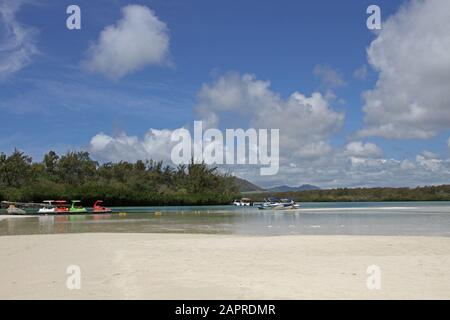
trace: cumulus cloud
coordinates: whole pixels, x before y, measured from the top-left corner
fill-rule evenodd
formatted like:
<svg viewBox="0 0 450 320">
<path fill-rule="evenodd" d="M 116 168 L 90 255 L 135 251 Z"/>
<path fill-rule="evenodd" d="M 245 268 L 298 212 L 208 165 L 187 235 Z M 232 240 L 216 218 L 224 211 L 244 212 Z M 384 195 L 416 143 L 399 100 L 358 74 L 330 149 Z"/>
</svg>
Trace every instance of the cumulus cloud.
<svg viewBox="0 0 450 320">
<path fill-rule="evenodd" d="M 21 24 L 16 20 L 16 14 L 22 3 L 22 1 L 7 0 L 0 1 L 0 79 L 4 79 L 9 76 L 19 71 L 31 62 L 33 57 L 38 51 L 35 44 L 35 38 L 36 30 Z"/>
<path fill-rule="evenodd" d="M 88 50 L 87 54 L 88 58 L 82 64 L 89 70 L 100 73 L 108 77 L 116 79 L 120 78 L 128 74 L 141 69 L 149 65 L 162 65 L 168 63 L 169 47 L 169 32 L 166 24 L 159 19 L 152 10 L 145 6 L 139 5 L 128 5 L 122 9 L 122 18 L 114 25 L 107 26 L 100 34 L 99 39 Z"/>
<path fill-rule="evenodd" d="M 342 74 L 342 73 L 337 70 L 334 69 L 327 65 L 322 65 L 320 64 L 315 66 L 313 72 L 316 77 L 320 79 L 324 87 L 330 89 L 341 87 L 345 85 L 346 83 Z"/>
<path fill-rule="evenodd" d="M 335 110 L 330 106 L 328 101 L 320 93 L 316 92 L 309 97 L 299 92 L 294 92 L 286 99 L 281 98 L 279 94 L 271 90 L 269 81 L 258 80 L 254 75 L 231 72 L 224 75 L 211 84 L 204 84 L 198 95 L 198 103 L 195 109 L 200 118 L 205 120 L 209 126 L 218 126 L 221 119 L 233 119 L 234 127 L 237 121 L 244 127 L 280 129 L 280 153 L 283 158 L 298 154 L 298 150 L 302 148 L 309 154 L 314 150 L 322 153 L 327 150 L 326 140 L 341 128 L 345 117 L 343 113 Z"/>
<path fill-rule="evenodd" d="M 380 74 L 375 88 L 364 93 L 365 103 L 364 107 L 366 128 L 360 132 L 360 136 L 382 136 L 388 138 L 417 138 L 424 139 L 434 137 L 440 130 L 450 128 L 450 25 L 450 2 L 446 0 L 431 0 L 425 1 L 411 0 L 384 23 L 383 28 L 367 50 L 369 63 Z"/>
<path fill-rule="evenodd" d="M 371 143 L 364 143 L 360 141 L 355 141 L 357 142 L 352 142 L 348 144 L 347 143 L 346 149 L 345 151 L 346 155 L 353 157 L 366 158 L 376 158 L 381 157 L 383 153 L 381 149 L 375 144 Z"/>
<path fill-rule="evenodd" d="M 400 164 L 400 168 L 403 170 L 412 170 L 416 168 L 416 166 L 413 161 L 412 161 L 408 159 L 404 159 Z"/>
<path fill-rule="evenodd" d="M 367 78 L 368 74 L 368 69 L 366 64 L 364 64 L 353 72 L 353 77 L 360 80 L 365 80 Z"/>
<path fill-rule="evenodd" d="M 263 186 L 288 185 L 297 185 L 305 183 L 315 184 L 323 188 L 350 187 L 376 187 L 382 186 L 403 187 L 408 186 L 448 184 L 450 177 L 450 159 L 424 159 L 422 154 L 413 159 L 367 158 L 354 157 L 346 155 L 344 150 L 335 150 L 331 153 L 313 161 L 297 161 L 288 165 L 281 166 L 278 175 L 269 177 L 261 177 L 255 172 L 248 170 L 237 171 L 239 175 Z"/>
<path fill-rule="evenodd" d="M 89 150 L 99 159 L 103 161 L 112 161 L 114 162 L 123 160 L 133 162 L 139 160 L 151 159 L 161 161 L 169 161 L 173 142 L 171 142 L 171 137 L 172 131 L 166 129 L 164 130 L 150 129 L 146 134 L 143 139 L 140 139 L 136 136 L 128 136 L 127 134 L 123 133 L 113 137 L 102 133 L 95 135 L 91 140 Z"/>
<path fill-rule="evenodd" d="M 327 142 L 325 141 L 319 141 L 317 142 L 313 142 L 299 147 L 299 148 L 295 154 L 295 158 L 305 160 L 310 160 L 310 161 L 318 159 L 328 155 L 332 154 L 333 150 L 332 146 Z"/>
<path fill-rule="evenodd" d="M 423 151 L 422 154 L 416 156 L 416 161 L 419 165 L 428 170 L 433 172 L 437 172 L 441 169 L 444 162 L 443 160 L 439 159 L 438 155 L 428 151 Z"/>
<path fill-rule="evenodd" d="M 426 150 L 425 150 L 420 154 L 426 159 L 438 159 L 439 157 L 439 155 L 433 152 Z"/>
</svg>

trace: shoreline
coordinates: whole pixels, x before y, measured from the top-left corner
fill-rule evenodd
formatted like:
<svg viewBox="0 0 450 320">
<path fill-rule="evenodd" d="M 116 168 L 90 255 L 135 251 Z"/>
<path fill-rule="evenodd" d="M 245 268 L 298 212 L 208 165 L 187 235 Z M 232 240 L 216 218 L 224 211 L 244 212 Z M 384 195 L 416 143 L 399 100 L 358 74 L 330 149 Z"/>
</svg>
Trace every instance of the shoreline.
<svg viewBox="0 0 450 320">
<path fill-rule="evenodd" d="M 0 299 L 343 299 L 450 299 L 450 238 L 443 237 L 379 236 L 299 236 L 295 235 L 275 236 L 208 235 L 200 234 L 101 233 L 82 233 L 76 234 L 22 235 L 0 236 Z M 81 271 L 81 290 L 69 290 L 66 285 L 67 269 L 71 265 L 78 265 Z M 381 290 L 369 290 L 366 284 L 368 276 L 367 268 L 373 265 L 379 266 L 381 271 Z"/>
</svg>

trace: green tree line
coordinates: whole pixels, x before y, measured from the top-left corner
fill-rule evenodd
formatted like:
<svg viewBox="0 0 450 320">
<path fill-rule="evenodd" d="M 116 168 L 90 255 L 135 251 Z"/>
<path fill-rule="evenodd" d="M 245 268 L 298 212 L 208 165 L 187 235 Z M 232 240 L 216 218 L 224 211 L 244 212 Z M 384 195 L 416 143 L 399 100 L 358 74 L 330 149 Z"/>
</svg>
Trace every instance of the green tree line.
<svg viewBox="0 0 450 320">
<path fill-rule="evenodd" d="M 71 199 L 82 199 L 86 206 L 98 199 L 104 200 L 106 204 L 111 206 L 128 205 L 190 205 L 227 204 L 240 194 L 233 176 L 218 172 L 217 168 L 201 164 L 191 163 L 187 165 L 181 165 L 175 168 L 153 160 L 130 162 L 121 161 L 117 163 L 110 162 L 101 164 L 91 159 L 89 153 L 84 151 L 73 151 L 61 156 L 52 151 L 48 152 L 41 162 L 33 162 L 32 158 L 16 149 L 11 155 L 0 153 L 0 200 L 27 202 L 40 202 L 44 200 Z"/>
<path fill-rule="evenodd" d="M 390 188 L 386 187 L 372 188 L 343 188 L 323 190 L 315 190 L 296 192 L 274 193 L 263 193 L 251 194 L 252 201 L 262 201 L 266 198 L 273 196 L 284 198 L 289 198 L 301 202 L 368 202 L 391 201 L 450 201 L 450 185 L 442 185 L 440 186 L 428 186 L 412 188 Z"/>
</svg>

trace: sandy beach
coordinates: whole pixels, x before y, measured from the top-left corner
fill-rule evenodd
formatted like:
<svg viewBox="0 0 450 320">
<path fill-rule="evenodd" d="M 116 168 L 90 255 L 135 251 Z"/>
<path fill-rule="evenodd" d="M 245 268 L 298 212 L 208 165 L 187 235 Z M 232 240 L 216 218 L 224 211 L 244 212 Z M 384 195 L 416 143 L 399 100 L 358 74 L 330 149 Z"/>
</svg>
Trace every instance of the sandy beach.
<svg viewBox="0 0 450 320">
<path fill-rule="evenodd" d="M 319 236 L 295 236 L 257 237 L 226 235 L 162 234 L 136 234 L 87 233 L 75 234 L 8 236 L 0 236 L 0 299 L 242 299 L 450 299 L 450 238 L 427 237 Z M 378 266 L 381 271 L 381 290 L 368 290 L 366 283 L 368 277 L 367 268 L 372 265 Z M 68 290 L 66 283 L 69 276 L 66 272 L 69 265 L 79 266 L 81 271 L 81 289 Z"/>
</svg>

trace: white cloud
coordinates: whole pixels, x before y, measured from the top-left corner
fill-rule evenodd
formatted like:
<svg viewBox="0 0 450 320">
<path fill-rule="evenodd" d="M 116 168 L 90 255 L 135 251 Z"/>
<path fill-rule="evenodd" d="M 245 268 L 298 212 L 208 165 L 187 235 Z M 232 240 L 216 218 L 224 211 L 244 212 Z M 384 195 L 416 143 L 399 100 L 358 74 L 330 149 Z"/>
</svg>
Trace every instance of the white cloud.
<svg viewBox="0 0 450 320">
<path fill-rule="evenodd" d="M 148 65 L 162 65 L 168 62 L 169 48 L 169 33 L 166 24 L 159 19 L 152 10 L 145 6 L 137 5 L 128 5 L 122 9 L 123 17 L 114 25 L 107 26 L 101 33 L 97 42 L 90 47 L 87 54 L 89 58 L 82 64 L 88 69 L 94 72 L 98 72 L 108 77 L 116 79 L 120 78 L 128 74 L 141 69 Z"/>
<path fill-rule="evenodd" d="M 32 28 L 23 26 L 17 21 L 15 16 L 23 1 L 5 0 L 0 1 L 0 79 L 4 79 L 9 76 L 19 71 L 31 62 L 33 57 L 38 51 L 36 47 L 34 38 L 36 30 Z"/>
<path fill-rule="evenodd" d="M 298 92 L 292 93 L 287 99 L 283 99 L 270 89 L 270 82 L 256 79 L 255 75 L 247 74 L 242 75 L 232 72 L 224 75 L 211 84 L 204 84 L 198 95 L 198 103 L 195 109 L 196 113 L 211 126 L 218 126 L 222 118 L 225 124 L 227 119 L 231 119 L 232 128 L 236 127 L 237 122 L 241 128 L 259 128 L 280 129 L 280 153 L 282 157 L 289 157 L 298 154 L 298 149 L 305 148 L 308 154 L 313 149 L 326 149 L 326 140 L 343 126 L 344 114 L 333 109 L 322 95 L 317 92 L 308 97 Z"/>
<path fill-rule="evenodd" d="M 447 142 L 449 149 L 450 147 L 450 136 Z"/>
<path fill-rule="evenodd" d="M 150 129 L 146 134 L 142 140 L 135 136 L 129 136 L 124 133 L 114 137 L 101 133 L 97 134 L 91 139 L 89 149 L 95 157 L 103 161 L 111 161 L 115 162 L 121 160 L 133 162 L 137 160 L 144 160 L 151 159 L 161 161 L 169 161 L 172 147 L 174 144 L 171 140 L 172 131 L 168 130 L 164 130 Z"/>
<path fill-rule="evenodd" d="M 91 151 L 96 152 L 101 152 L 105 149 L 108 148 L 109 145 L 115 141 L 115 139 L 112 137 L 101 132 L 93 137 L 90 142 L 91 147 Z M 116 140 L 121 140 L 119 136 L 119 139 Z M 126 137 L 125 140 L 127 140 Z"/>
<path fill-rule="evenodd" d="M 317 142 L 310 143 L 308 144 L 300 147 L 295 154 L 297 159 L 307 159 L 311 161 L 332 154 L 333 150 L 333 149 L 330 144 L 324 141 L 319 141 Z"/>
<path fill-rule="evenodd" d="M 426 151 L 423 151 L 421 155 L 426 159 L 437 159 L 439 158 L 439 154 L 438 156 L 437 154 L 430 151 L 424 150 Z"/>
<path fill-rule="evenodd" d="M 370 158 L 350 157 L 338 150 L 333 150 L 333 153 L 313 161 L 298 161 L 290 165 L 281 165 L 278 175 L 271 177 L 261 177 L 255 172 L 244 169 L 238 173 L 243 177 L 263 186 L 286 185 L 297 185 L 305 183 L 315 184 L 323 188 L 350 187 L 376 187 L 382 186 L 403 187 L 408 186 L 448 184 L 450 180 L 450 159 L 425 159 L 420 155 L 414 159 L 406 159 L 402 160 L 383 158 Z"/>
<path fill-rule="evenodd" d="M 427 170 L 431 171 L 436 172 L 440 171 L 441 168 L 442 170 L 443 160 L 437 158 L 437 155 L 424 151 L 421 155 L 417 155 L 416 158 L 416 162 L 421 166 Z"/>
<path fill-rule="evenodd" d="M 374 89 L 364 93 L 365 103 L 364 110 L 366 114 L 365 120 L 366 128 L 360 132 L 360 136 L 382 136 L 388 138 L 419 138 L 423 139 L 435 136 L 440 130 L 450 128 L 450 22 L 450 2 L 446 0 L 432 0 L 424 1 L 412 0 L 384 23 L 383 28 L 368 49 L 368 58 L 370 63 L 379 73 L 379 78 Z"/>
<path fill-rule="evenodd" d="M 366 64 L 364 64 L 353 72 L 353 77 L 360 80 L 365 80 L 367 78 L 368 74 L 368 69 Z"/>
<path fill-rule="evenodd" d="M 381 149 L 375 144 L 371 143 L 364 143 L 360 141 L 355 141 L 357 142 L 352 142 L 348 144 L 347 144 L 345 152 L 348 156 L 352 157 L 367 158 L 376 158 L 381 157 L 383 153 Z"/>
<path fill-rule="evenodd" d="M 337 88 L 345 85 L 346 83 L 342 74 L 338 71 L 334 69 L 327 65 L 320 65 L 320 64 L 315 66 L 313 72 L 316 77 L 320 78 L 321 81 L 324 87 L 331 89 L 333 88 Z"/>
<path fill-rule="evenodd" d="M 410 160 L 406 159 L 401 162 L 400 167 L 403 170 L 412 170 L 416 168 L 416 165 Z"/>
</svg>

